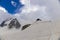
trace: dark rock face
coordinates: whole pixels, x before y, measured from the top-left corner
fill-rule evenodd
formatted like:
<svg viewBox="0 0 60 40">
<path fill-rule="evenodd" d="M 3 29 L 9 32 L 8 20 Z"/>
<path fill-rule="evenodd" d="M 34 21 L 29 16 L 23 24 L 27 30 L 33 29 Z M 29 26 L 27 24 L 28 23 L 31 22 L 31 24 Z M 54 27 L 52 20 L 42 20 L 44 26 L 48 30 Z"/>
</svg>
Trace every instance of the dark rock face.
<svg viewBox="0 0 60 40">
<path fill-rule="evenodd" d="M 8 25 L 5 23 L 13 18 L 8 18 L 10 19 L 7 19 L 3 21 L 2 22 L 0 25 L 0 27 L 3 27 Z"/>
<path fill-rule="evenodd" d="M 21 25 L 16 18 L 12 20 L 11 21 L 8 25 L 10 26 L 8 28 L 10 29 L 14 27 L 17 29 L 18 29 L 22 26 Z"/>
<path fill-rule="evenodd" d="M 30 26 L 32 24 L 27 24 L 23 26 L 22 29 L 23 30 Z"/>
<path fill-rule="evenodd" d="M 38 19 L 35 20 L 37 21 L 42 21 L 42 20 L 38 18 Z"/>
<path fill-rule="evenodd" d="M 4 23 L 7 21 L 3 21 L 0 25 L 2 27 L 6 26 L 7 24 Z"/>
<path fill-rule="evenodd" d="M 0 25 L 1 27 L 3 27 L 8 25 L 8 29 L 11 29 L 12 28 L 20 29 L 21 26 L 21 24 L 18 22 L 18 20 L 15 18 L 13 19 L 12 18 L 4 20 Z M 33 23 L 32 24 L 26 24 L 26 25 L 22 26 L 22 29 L 21 30 L 25 30 L 26 28 L 34 24 Z M 34 23 L 38 21 L 43 21 L 41 19 L 38 18 L 38 19 L 36 19 L 36 21 Z M 11 23 L 5 24 L 8 21 Z M 12 20 L 11 19 L 12 19 Z M 10 21 L 9 20 L 10 20 Z"/>
</svg>

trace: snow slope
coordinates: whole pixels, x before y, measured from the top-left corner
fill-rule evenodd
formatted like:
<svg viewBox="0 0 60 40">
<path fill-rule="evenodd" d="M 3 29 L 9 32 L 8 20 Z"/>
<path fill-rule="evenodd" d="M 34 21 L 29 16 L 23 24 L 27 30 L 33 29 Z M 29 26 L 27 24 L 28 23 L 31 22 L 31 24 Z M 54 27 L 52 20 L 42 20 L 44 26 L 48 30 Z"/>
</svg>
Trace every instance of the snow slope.
<svg viewBox="0 0 60 40">
<path fill-rule="evenodd" d="M 59 33 L 60 33 L 59 29 L 60 30 L 60 25 L 59 24 L 60 24 L 60 21 L 54 21 L 54 22 L 50 22 L 50 21 L 39 21 L 33 24 L 29 27 L 22 31 L 21 29 L 11 29 L 11 30 L 6 29 L 2 31 L 0 28 L 0 34 L 1 36 L 0 36 L 2 40 L 54 40 L 54 39 L 56 40 L 59 37 Z M 57 36 L 56 36 L 57 35 Z M 56 38 L 56 39 L 55 39 Z"/>
<path fill-rule="evenodd" d="M 32 6 L 34 8 L 34 6 L 37 6 L 38 7 L 38 9 L 41 9 L 38 11 L 35 12 L 33 11 L 33 12 L 31 12 L 32 11 L 31 9 L 33 9 L 31 8 L 31 9 L 29 9 L 30 11 L 26 12 L 26 14 L 24 13 L 16 15 L 14 17 L 16 16 L 17 19 L 19 19 L 20 22 L 21 22 L 21 24 L 26 24 L 26 21 L 27 23 L 31 23 L 29 21 L 33 22 L 33 21 L 35 21 L 35 18 L 41 18 L 42 19 L 45 20 L 45 17 L 46 19 L 50 19 L 48 17 L 52 17 L 53 20 L 57 20 L 57 21 L 53 21 L 53 22 L 47 22 L 47 21 L 37 22 L 37 23 L 35 23 L 29 27 L 22 31 L 21 31 L 21 28 L 20 29 L 15 29 L 15 28 L 10 30 L 7 27 L 9 26 L 7 26 L 3 28 L 0 28 L 0 37 L 2 40 L 58 40 L 58 38 L 60 37 L 60 20 L 57 20 L 57 19 L 60 19 L 59 17 L 60 17 L 60 4 L 58 0 L 45 0 L 45 1 L 44 0 L 36 0 L 36 1 L 35 0 L 31 0 L 31 4 L 34 5 Z M 6 14 L 5 13 L 3 14 L 3 12 L 0 12 L 0 13 L 2 13 L 2 14 L 0 14 L 0 16 L 1 16 L 0 18 L 0 22 L 2 22 L 3 20 L 6 19 L 6 16 L 7 18 L 13 17 L 8 14 Z M 41 17 L 40 15 L 44 15 L 44 16 Z M 31 12 L 31 13 L 28 13 L 28 12 Z M 29 21 L 27 21 L 27 18 Z M 36 16 L 39 15 L 38 17 Z M 3 18 L 2 20 L 1 17 Z M 46 8 L 46 10 L 45 9 Z M 47 11 L 45 12 L 45 11 Z M 38 14 L 36 15 L 36 14 Z M 41 14 L 39 15 L 39 14 Z M 2 15 L 4 15 L 2 16 Z M 31 15 L 33 15 L 31 16 Z M 20 17 L 22 17 L 20 18 Z M 47 8 L 46 7 L 47 7 Z M 28 9 L 27 10 L 28 10 Z M 45 13 L 46 13 L 46 14 Z M 45 14 L 45 15 L 44 14 Z M 7 16 L 8 15 L 8 16 Z M 30 15 L 30 16 L 29 15 Z M 28 17 L 29 16 L 29 17 Z M 46 17 L 47 16 L 47 17 Z M 34 18 L 34 19 L 33 18 Z M 23 23 L 24 22 L 24 23 Z"/>
</svg>

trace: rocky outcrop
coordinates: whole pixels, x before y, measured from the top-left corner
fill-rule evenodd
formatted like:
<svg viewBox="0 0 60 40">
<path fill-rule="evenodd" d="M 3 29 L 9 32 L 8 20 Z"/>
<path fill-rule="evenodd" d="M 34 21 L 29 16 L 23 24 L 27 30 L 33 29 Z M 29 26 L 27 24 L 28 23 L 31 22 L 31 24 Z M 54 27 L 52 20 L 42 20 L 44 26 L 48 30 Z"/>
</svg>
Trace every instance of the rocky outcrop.
<svg viewBox="0 0 60 40">
<path fill-rule="evenodd" d="M 12 20 L 11 20 L 9 24 L 8 25 L 9 27 L 8 28 L 10 29 L 14 27 L 17 29 L 18 29 L 22 26 L 21 25 L 16 18 Z"/>
</svg>

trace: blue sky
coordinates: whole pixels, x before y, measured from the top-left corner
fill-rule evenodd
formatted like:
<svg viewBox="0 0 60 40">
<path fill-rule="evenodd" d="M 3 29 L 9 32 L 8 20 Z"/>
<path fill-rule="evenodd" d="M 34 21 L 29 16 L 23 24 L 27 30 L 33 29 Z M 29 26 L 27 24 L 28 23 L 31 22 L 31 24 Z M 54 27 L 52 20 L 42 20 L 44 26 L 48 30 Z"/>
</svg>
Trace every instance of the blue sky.
<svg viewBox="0 0 60 40">
<path fill-rule="evenodd" d="M 15 14 L 17 10 L 18 11 L 21 7 L 22 8 L 23 5 L 22 4 L 19 0 L 1 0 L 0 2 L 0 6 L 1 6 L 7 10 L 10 14 Z"/>
</svg>

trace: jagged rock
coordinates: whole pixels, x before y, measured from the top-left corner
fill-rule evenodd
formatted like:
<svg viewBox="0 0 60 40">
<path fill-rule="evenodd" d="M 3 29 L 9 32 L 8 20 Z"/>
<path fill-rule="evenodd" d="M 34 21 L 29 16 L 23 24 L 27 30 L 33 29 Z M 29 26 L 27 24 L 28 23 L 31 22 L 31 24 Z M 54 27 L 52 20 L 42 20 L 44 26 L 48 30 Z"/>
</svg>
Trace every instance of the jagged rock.
<svg viewBox="0 0 60 40">
<path fill-rule="evenodd" d="M 4 23 L 7 21 L 3 21 L 0 25 L 2 27 L 6 26 L 7 24 Z"/>
<path fill-rule="evenodd" d="M 35 20 L 37 21 L 42 21 L 42 20 L 38 18 L 38 19 Z"/>
<path fill-rule="evenodd" d="M 8 28 L 10 29 L 14 27 L 17 29 L 21 27 L 21 25 L 16 18 L 10 21 L 12 22 L 9 23 L 9 27 Z"/>
<path fill-rule="evenodd" d="M 3 27 L 8 25 L 4 23 L 6 23 L 6 22 L 12 19 L 13 18 L 8 18 L 10 19 L 7 19 L 3 21 L 2 22 L 0 25 L 0 27 Z"/>
<path fill-rule="evenodd" d="M 27 24 L 23 26 L 22 29 L 23 30 L 30 26 L 32 24 Z"/>
</svg>

